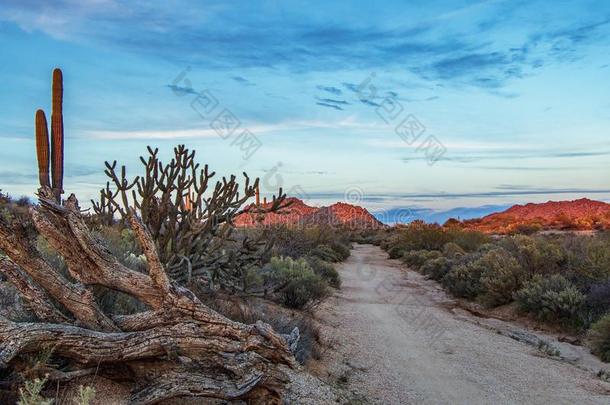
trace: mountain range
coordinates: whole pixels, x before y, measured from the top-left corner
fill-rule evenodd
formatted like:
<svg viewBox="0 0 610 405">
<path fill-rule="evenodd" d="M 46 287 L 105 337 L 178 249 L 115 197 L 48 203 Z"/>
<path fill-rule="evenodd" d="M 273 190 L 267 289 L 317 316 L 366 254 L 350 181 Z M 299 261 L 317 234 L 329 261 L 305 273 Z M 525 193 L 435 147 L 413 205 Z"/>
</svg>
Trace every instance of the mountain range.
<svg viewBox="0 0 610 405">
<path fill-rule="evenodd" d="M 523 205 L 515 205 L 504 211 L 488 215 L 478 219 L 466 220 L 460 223 L 464 228 L 473 229 L 489 233 L 509 233 L 529 228 L 531 231 L 540 230 L 595 230 L 610 229 L 610 204 L 603 202 L 584 198 L 570 201 L 550 201 L 538 204 L 530 203 Z"/>
<path fill-rule="evenodd" d="M 290 197 L 285 200 L 291 204 L 277 212 L 269 213 L 262 215 L 255 212 L 256 205 L 252 204 L 245 208 L 243 212 L 236 216 L 234 222 L 237 227 L 269 226 L 282 224 L 293 225 L 340 225 L 357 228 L 375 228 L 384 227 L 385 225 L 373 216 L 369 211 L 362 207 L 345 203 L 339 202 L 326 207 L 315 207 L 307 205 L 301 200 L 295 197 Z M 269 208 L 272 202 L 260 204 L 260 208 Z"/>
</svg>

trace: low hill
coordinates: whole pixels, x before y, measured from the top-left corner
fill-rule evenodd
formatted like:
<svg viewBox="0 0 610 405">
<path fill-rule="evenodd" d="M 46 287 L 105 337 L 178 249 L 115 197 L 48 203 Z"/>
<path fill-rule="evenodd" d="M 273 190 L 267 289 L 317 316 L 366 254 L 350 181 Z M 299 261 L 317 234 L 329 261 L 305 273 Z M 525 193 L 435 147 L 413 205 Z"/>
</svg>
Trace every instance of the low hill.
<svg viewBox="0 0 610 405">
<path fill-rule="evenodd" d="M 504 234 L 514 232 L 542 230 L 593 230 L 610 229 L 610 204 L 599 201 L 583 198 L 578 200 L 568 201 L 550 201 L 538 204 L 532 203 L 521 205 L 515 205 L 502 212 L 494 213 L 478 219 L 466 220 L 462 224 L 465 228 L 478 230 L 483 232 Z"/>
<path fill-rule="evenodd" d="M 385 226 L 364 208 L 346 203 L 339 202 L 326 207 L 315 207 L 307 205 L 301 200 L 294 197 L 286 198 L 292 204 L 278 212 L 262 215 L 249 212 L 256 206 L 253 204 L 247 207 L 244 212 L 237 216 L 234 221 L 235 225 L 239 227 L 250 227 L 258 225 L 266 226 L 282 224 L 293 225 L 342 225 L 354 228 L 374 228 Z M 269 207 L 271 203 L 261 204 L 261 208 Z"/>
</svg>

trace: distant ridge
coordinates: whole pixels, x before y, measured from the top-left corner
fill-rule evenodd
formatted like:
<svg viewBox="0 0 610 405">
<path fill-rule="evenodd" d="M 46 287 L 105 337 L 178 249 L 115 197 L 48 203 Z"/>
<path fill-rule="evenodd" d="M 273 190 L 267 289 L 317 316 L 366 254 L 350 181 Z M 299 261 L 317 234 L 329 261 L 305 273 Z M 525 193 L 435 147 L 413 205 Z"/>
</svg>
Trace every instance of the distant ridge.
<svg viewBox="0 0 610 405">
<path fill-rule="evenodd" d="M 339 202 L 326 207 L 315 207 L 307 205 L 301 200 L 295 197 L 290 197 L 285 200 L 292 203 L 288 207 L 283 209 L 279 212 L 262 215 L 251 212 L 255 207 L 254 203 L 245 208 L 243 213 L 239 214 L 234 220 L 236 227 L 243 227 L 266 226 L 283 224 L 292 225 L 341 225 L 353 228 L 379 228 L 385 226 L 363 207 L 353 205 L 345 203 Z M 269 207 L 272 203 L 261 204 L 262 208 Z"/>
<path fill-rule="evenodd" d="M 463 227 L 489 233 L 509 233 L 527 228 L 545 230 L 599 230 L 610 229 L 610 204 L 603 202 L 584 198 L 570 201 L 549 201 L 545 203 L 530 203 L 523 205 L 515 205 L 502 212 L 494 213 L 478 219 L 467 220 L 462 222 Z"/>
</svg>

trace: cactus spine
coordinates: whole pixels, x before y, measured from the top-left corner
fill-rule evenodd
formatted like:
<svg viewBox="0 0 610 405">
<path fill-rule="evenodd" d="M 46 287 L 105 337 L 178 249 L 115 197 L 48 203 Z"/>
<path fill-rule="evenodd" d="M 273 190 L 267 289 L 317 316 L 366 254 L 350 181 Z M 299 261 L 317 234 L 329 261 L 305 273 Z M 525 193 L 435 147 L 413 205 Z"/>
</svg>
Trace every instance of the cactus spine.
<svg viewBox="0 0 610 405">
<path fill-rule="evenodd" d="M 40 109 L 36 111 L 35 125 L 36 129 L 36 144 L 39 180 L 41 187 L 50 187 L 49 174 L 49 142 L 47 120 L 44 111 Z"/>
<path fill-rule="evenodd" d="M 53 72 L 52 101 L 51 132 L 51 144 L 52 152 L 51 156 L 52 162 L 51 168 L 52 178 L 52 186 L 54 194 L 59 203 L 63 192 L 63 172 L 64 150 L 64 141 L 63 118 L 62 108 L 63 98 L 63 78 L 62 71 L 57 67 Z"/>
</svg>

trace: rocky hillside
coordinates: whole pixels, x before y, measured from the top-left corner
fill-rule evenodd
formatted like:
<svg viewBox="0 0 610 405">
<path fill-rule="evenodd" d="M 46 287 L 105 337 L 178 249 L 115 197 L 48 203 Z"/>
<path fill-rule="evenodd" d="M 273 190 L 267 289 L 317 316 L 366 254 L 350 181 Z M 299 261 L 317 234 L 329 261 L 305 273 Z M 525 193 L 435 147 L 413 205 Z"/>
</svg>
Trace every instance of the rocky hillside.
<svg viewBox="0 0 610 405">
<path fill-rule="evenodd" d="M 585 230 L 610 229 L 610 204 L 585 198 L 571 201 L 550 201 L 538 204 L 531 203 L 524 205 L 514 205 L 505 211 L 488 215 L 482 218 L 464 221 L 463 226 L 470 229 L 474 229 L 489 233 L 509 233 L 517 231 L 530 231 L 551 229 L 562 230 Z"/>
<path fill-rule="evenodd" d="M 295 197 L 287 198 L 291 205 L 277 213 L 270 213 L 263 216 L 248 212 L 254 205 L 247 207 L 244 212 L 235 218 L 234 223 L 239 227 L 250 227 L 258 224 L 266 226 L 281 224 L 298 225 L 344 225 L 356 228 L 382 227 L 385 226 L 364 208 L 346 203 L 339 202 L 326 207 L 315 207 L 307 205 L 301 200 Z M 272 203 L 262 204 L 262 208 L 268 206 Z"/>
</svg>

